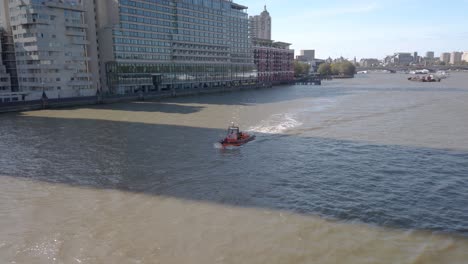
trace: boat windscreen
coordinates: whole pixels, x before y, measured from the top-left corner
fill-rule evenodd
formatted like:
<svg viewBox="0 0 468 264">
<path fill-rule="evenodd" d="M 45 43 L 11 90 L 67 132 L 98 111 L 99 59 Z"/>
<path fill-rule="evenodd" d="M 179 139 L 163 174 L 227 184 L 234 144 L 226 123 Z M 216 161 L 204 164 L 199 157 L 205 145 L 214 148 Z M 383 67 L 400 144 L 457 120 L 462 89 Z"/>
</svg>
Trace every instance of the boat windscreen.
<svg viewBox="0 0 468 264">
<path fill-rule="evenodd" d="M 230 127 L 228 130 L 228 134 L 237 133 L 239 132 L 239 128 L 235 127 Z"/>
</svg>

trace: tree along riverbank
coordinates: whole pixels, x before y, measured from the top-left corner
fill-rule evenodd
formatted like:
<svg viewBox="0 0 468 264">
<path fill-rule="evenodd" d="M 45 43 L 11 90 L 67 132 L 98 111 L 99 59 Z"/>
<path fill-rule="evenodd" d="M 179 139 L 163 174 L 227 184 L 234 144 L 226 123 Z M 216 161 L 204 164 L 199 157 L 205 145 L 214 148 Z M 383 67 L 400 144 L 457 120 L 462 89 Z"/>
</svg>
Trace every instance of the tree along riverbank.
<svg viewBox="0 0 468 264">
<path fill-rule="evenodd" d="M 352 63 L 348 61 L 343 61 L 345 62 L 329 63 L 324 63 L 320 65 L 318 69 L 318 73 L 322 76 L 327 77 L 331 76 L 333 78 L 353 78 L 355 73 L 356 73 L 356 68 Z"/>
</svg>

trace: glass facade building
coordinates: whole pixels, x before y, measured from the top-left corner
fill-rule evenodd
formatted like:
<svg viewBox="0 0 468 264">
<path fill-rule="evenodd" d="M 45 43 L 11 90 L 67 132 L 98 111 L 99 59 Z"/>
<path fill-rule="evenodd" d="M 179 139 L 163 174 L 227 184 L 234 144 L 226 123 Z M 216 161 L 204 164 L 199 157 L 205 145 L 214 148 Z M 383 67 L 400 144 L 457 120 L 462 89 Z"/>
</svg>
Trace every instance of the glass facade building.
<svg viewBox="0 0 468 264">
<path fill-rule="evenodd" d="M 142 0 L 120 0 L 114 5 L 110 1 L 96 1 L 97 9 L 97 26 L 100 53 L 102 86 L 110 93 L 123 94 L 178 89 L 189 89 L 207 87 L 238 86 L 254 84 L 257 80 L 257 73 L 253 58 L 252 46 L 248 31 L 248 16 L 246 12 L 247 7 L 225 0 L 174 0 L 170 1 Z"/>
</svg>

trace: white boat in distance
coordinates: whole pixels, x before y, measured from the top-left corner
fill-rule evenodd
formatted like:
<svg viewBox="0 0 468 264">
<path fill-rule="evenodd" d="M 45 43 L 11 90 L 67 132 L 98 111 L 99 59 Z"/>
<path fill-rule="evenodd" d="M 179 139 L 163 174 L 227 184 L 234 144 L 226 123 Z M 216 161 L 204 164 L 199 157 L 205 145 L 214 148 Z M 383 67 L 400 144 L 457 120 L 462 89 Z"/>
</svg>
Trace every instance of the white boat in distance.
<svg viewBox="0 0 468 264">
<path fill-rule="evenodd" d="M 411 74 L 429 74 L 430 72 L 430 71 L 426 69 L 421 69 L 423 70 L 415 70 L 408 72 Z"/>
</svg>

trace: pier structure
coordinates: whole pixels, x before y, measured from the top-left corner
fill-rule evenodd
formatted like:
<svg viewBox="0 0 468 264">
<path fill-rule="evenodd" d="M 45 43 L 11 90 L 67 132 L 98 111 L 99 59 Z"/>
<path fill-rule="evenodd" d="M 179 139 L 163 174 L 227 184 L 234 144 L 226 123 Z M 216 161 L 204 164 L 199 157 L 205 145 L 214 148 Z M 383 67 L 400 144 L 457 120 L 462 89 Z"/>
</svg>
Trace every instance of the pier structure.
<svg viewBox="0 0 468 264">
<path fill-rule="evenodd" d="M 322 81 L 322 79 L 320 76 L 316 75 L 308 75 L 306 76 L 300 77 L 295 79 L 294 82 L 295 84 L 300 85 L 321 85 Z"/>
</svg>

